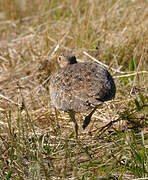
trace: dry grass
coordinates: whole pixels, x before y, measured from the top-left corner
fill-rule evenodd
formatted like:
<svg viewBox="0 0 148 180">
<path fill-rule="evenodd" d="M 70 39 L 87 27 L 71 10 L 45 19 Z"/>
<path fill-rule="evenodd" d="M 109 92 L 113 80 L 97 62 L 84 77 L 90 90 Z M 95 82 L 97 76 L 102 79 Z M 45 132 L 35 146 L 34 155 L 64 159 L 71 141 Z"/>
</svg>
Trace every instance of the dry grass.
<svg viewBox="0 0 148 180">
<path fill-rule="evenodd" d="M 87 0 L 83 1 L 79 0 L 43 0 L 0 0 L 0 126 L 0 179 L 13 179 L 17 180 L 24 179 L 98 179 L 98 177 L 104 176 L 108 179 L 131 179 L 144 177 L 148 177 L 148 135 L 147 131 L 148 117 L 148 22 L 147 0 L 112 0 L 108 1 L 100 0 Z M 80 130 L 79 142 L 75 140 L 72 124 L 69 120 L 67 114 L 57 112 L 51 103 L 48 89 L 51 75 L 58 68 L 56 62 L 57 55 L 62 52 L 74 52 L 79 60 L 98 60 L 107 65 L 109 69 L 114 76 L 117 88 L 117 94 L 115 100 L 107 103 L 95 113 L 90 126 L 84 131 Z M 78 123 L 81 124 L 85 114 L 78 114 Z M 100 128 L 111 121 L 114 121 L 103 129 Z"/>
</svg>

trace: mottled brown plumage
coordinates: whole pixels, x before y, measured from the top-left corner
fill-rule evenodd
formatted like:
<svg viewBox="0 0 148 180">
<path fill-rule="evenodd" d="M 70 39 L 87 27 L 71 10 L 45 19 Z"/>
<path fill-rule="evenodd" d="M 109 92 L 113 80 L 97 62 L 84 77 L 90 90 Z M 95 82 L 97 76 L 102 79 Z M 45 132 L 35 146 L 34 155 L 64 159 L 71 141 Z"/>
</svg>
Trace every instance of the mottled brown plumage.
<svg viewBox="0 0 148 180">
<path fill-rule="evenodd" d="M 50 84 L 50 92 L 51 100 L 55 107 L 59 110 L 64 111 L 69 113 L 71 119 L 75 124 L 76 137 L 78 134 L 78 126 L 75 119 L 75 112 L 82 112 L 86 111 L 90 108 L 94 108 L 92 112 L 87 116 L 86 117 L 83 123 L 83 129 L 85 129 L 88 125 L 90 121 L 92 115 L 97 107 L 105 101 L 112 100 L 115 96 L 116 88 L 113 80 L 112 77 L 106 69 L 106 68 L 102 66 L 95 62 L 77 62 L 75 56 L 70 54 L 66 55 L 63 55 L 59 56 L 58 61 L 61 68 L 61 69 L 52 76 Z"/>
</svg>

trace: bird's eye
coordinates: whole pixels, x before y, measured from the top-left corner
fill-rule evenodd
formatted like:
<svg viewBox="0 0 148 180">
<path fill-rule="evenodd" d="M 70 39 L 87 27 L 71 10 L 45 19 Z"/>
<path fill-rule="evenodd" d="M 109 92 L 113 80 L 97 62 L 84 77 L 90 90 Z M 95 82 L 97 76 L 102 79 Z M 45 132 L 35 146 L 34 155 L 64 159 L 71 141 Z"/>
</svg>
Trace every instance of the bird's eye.
<svg viewBox="0 0 148 180">
<path fill-rule="evenodd" d="M 57 59 L 60 61 L 61 61 L 61 56 Z"/>
</svg>

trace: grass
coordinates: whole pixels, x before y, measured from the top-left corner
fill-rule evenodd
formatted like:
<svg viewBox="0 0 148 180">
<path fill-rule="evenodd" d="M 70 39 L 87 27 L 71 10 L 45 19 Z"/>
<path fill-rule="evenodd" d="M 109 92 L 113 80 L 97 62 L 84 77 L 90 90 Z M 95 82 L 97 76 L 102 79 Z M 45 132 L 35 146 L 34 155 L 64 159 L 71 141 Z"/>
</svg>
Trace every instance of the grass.
<svg viewBox="0 0 148 180">
<path fill-rule="evenodd" d="M 143 0 L 112 0 L 108 1 L 96 0 L 91 1 L 87 0 L 83 1 L 77 0 L 66 1 L 56 0 L 47 0 L 43 1 L 39 0 L 1 0 L 0 3 L 0 179 L 8 180 L 9 179 L 19 180 L 24 179 L 66 179 L 95 180 L 99 178 L 125 180 L 148 178 L 148 93 L 148 59 L 147 46 L 148 22 L 147 1 Z M 91 124 L 84 132 L 80 127 L 79 138 L 78 142 L 75 138 L 72 125 L 66 113 L 56 111 L 50 101 L 49 87 L 50 77 L 58 68 L 56 61 L 57 57 L 61 52 L 74 52 L 77 58 L 82 61 L 89 60 L 89 61 L 98 60 L 105 64 L 114 77 L 117 89 L 116 98 L 111 102 L 105 103 L 94 115 Z M 77 115 L 79 126 L 87 112 Z"/>
</svg>

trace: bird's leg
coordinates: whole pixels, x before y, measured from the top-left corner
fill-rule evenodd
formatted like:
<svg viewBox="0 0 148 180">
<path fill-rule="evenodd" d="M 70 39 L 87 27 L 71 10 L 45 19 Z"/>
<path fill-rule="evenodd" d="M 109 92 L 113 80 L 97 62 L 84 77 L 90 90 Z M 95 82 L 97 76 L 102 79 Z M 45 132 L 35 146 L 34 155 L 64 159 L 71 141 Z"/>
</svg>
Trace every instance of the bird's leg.
<svg viewBox="0 0 148 180">
<path fill-rule="evenodd" d="M 86 116 L 82 126 L 84 130 L 88 125 L 89 125 L 91 118 L 97 108 L 98 107 L 95 107 L 90 114 Z"/>
<path fill-rule="evenodd" d="M 75 112 L 73 111 L 69 111 L 68 113 L 71 119 L 74 124 L 76 136 L 77 139 L 78 137 L 78 125 L 75 119 Z"/>
</svg>

